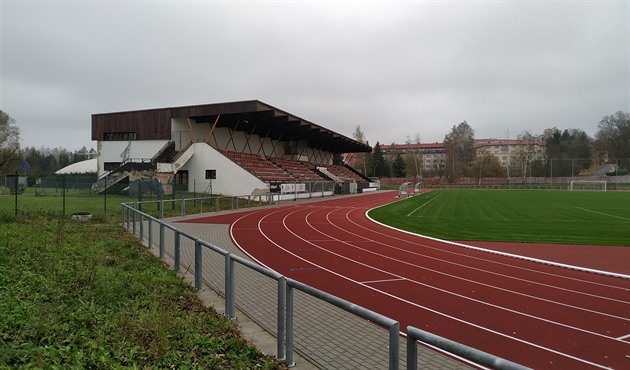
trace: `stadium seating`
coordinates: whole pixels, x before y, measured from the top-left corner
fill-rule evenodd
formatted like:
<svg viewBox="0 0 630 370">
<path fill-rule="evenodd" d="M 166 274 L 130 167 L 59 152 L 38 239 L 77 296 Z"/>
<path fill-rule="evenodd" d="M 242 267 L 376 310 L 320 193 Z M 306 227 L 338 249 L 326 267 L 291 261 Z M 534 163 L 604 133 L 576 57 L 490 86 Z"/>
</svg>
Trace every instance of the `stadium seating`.
<svg viewBox="0 0 630 370">
<path fill-rule="evenodd" d="M 267 157 L 262 155 L 224 150 L 220 150 L 224 155 L 263 181 L 268 182 L 276 182 L 285 183 L 302 182 L 331 181 L 328 178 L 316 169 L 317 165 L 313 163 L 286 158 L 274 157 Z M 326 168 L 333 174 L 339 178 L 345 180 L 367 181 L 363 177 L 344 165 L 319 165 Z"/>
</svg>

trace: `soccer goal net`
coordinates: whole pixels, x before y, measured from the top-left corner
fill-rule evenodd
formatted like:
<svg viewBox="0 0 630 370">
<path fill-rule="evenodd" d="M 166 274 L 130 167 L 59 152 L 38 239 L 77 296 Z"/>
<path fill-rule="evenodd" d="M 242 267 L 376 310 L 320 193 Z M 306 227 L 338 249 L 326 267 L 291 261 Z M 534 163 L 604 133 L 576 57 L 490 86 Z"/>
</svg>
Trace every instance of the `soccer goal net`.
<svg viewBox="0 0 630 370">
<path fill-rule="evenodd" d="M 569 191 L 607 191 L 607 181 L 591 181 L 575 180 L 570 182 L 570 186 Z"/>
</svg>

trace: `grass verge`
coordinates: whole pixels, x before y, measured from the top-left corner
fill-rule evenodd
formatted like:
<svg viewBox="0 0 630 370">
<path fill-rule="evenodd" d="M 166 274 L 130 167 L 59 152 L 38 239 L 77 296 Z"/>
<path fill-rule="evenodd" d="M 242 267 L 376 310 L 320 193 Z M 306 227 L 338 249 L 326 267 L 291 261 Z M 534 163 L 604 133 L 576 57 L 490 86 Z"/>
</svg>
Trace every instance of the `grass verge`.
<svg viewBox="0 0 630 370">
<path fill-rule="evenodd" d="M 203 305 L 189 285 L 171 271 L 117 224 L 118 217 L 96 217 L 94 221 L 81 223 L 57 216 L 50 212 L 30 212 L 27 217 L 19 217 L 17 222 L 0 222 L 0 368 L 99 368 L 140 367 L 145 368 L 278 369 L 287 367 L 282 363 L 266 356 L 243 339 L 236 324 Z"/>
</svg>

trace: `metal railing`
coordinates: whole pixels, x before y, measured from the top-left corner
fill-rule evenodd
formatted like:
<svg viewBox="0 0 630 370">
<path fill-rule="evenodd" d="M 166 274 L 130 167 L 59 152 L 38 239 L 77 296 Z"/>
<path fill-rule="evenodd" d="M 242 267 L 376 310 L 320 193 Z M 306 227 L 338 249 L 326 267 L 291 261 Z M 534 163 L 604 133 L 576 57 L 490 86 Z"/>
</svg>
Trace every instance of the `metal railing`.
<svg viewBox="0 0 630 370">
<path fill-rule="evenodd" d="M 161 260 L 166 259 L 167 250 L 173 261 L 173 268 L 177 273 L 182 271 L 182 251 L 183 241 L 187 240 L 194 245 L 193 260 L 191 264 L 194 278 L 194 288 L 199 291 L 203 290 L 204 276 L 204 265 L 203 250 L 209 251 L 212 258 L 221 260 L 224 267 L 223 276 L 223 290 L 212 288 L 224 296 L 224 314 L 231 319 L 235 319 L 236 301 L 236 264 L 240 265 L 251 271 L 276 281 L 276 336 L 277 358 L 286 361 L 290 366 L 294 366 L 294 291 L 299 291 L 318 300 L 339 308 L 387 330 L 388 334 L 388 369 L 398 370 L 401 362 L 400 353 L 400 326 L 397 321 L 368 309 L 292 279 L 287 278 L 280 274 L 214 245 L 146 213 L 140 210 L 141 203 L 122 203 L 122 225 L 139 238 L 140 242 L 146 242 L 149 250 L 158 245 L 158 255 Z M 417 351 L 416 344 L 418 340 L 443 350 L 457 357 L 469 360 L 475 363 L 501 370 L 527 369 L 520 365 L 409 326 L 407 330 L 407 369 L 413 370 L 417 369 Z M 167 245 L 166 230 L 172 232 L 172 245 Z M 154 231 L 154 224 L 159 228 Z M 159 240 L 154 240 L 154 233 Z"/>
<path fill-rule="evenodd" d="M 487 366 L 494 369 L 511 370 L 527 370 L 529 368 L 473 348 L 450 340 L 414 327 L 408 325 L 407 330 L 407 369 L 417 369 L 417 351 L 416 342 L 419 341 L 463 358 L 483 366 Z"/>
</svg>

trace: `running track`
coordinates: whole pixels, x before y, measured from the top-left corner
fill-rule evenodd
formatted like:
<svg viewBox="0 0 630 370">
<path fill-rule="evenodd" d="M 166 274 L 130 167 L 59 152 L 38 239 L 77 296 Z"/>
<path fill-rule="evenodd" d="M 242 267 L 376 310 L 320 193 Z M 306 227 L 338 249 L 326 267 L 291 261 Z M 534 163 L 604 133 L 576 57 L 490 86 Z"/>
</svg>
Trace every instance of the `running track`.
<svg viewBox="0 0 630 370">
<path fill-rule="evenodd" d="M 411 325 L 530 367 L 540 369 L 630 369 L 630 280 L 563 268 L 465 248 L 408 234 L 376 224 L 365 216 L 366 211 L 377 206 L 398 200 L 395 192 L 380 192 L 375 194 L 242 212 L 195 219 L 187 222 L 231 224 L 231 235 L 236 244 L 255 260 L 280 273 L 400 321 L 402 331 Z"/>
</svg>

